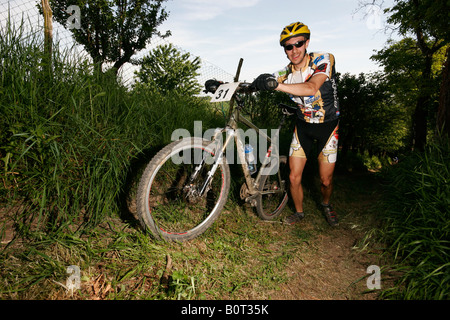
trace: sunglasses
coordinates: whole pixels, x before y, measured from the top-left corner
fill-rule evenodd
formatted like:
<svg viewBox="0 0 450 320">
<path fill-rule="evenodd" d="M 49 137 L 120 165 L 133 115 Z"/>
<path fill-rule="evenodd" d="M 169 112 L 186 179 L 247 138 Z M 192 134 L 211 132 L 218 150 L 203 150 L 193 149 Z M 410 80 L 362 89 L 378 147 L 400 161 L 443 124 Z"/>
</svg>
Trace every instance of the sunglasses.
<svg viewBox="0 0 450 320">
<path fill-rule="evenodd" d="M 300 48 L 301 47 L 305 44 L 307 40 L 301 40 L 303 41 L 299 41 L 293 44 L 285 45 L 284 48 L 286 51 L 289 51 L 293 49 L 295 45 L 296 48 Z"/>
</svg>

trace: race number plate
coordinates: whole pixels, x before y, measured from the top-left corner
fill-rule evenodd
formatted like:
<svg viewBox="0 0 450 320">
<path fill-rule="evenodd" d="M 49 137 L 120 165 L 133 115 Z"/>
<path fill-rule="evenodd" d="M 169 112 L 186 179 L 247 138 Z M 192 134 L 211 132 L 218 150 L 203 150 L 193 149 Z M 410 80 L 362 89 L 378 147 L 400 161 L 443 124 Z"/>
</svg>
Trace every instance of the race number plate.
<svg viewBox="0 0 450 320">
<path fill-rule="evenodd" d="M 211 102 L 219 102 L 230 101 L 233 95 L 240 83 L 241 82 L 236 82 L 232 83 L 228 83 L 220 85 L 214 94 L 214 95 L 211 100 Z"/>
</svg>

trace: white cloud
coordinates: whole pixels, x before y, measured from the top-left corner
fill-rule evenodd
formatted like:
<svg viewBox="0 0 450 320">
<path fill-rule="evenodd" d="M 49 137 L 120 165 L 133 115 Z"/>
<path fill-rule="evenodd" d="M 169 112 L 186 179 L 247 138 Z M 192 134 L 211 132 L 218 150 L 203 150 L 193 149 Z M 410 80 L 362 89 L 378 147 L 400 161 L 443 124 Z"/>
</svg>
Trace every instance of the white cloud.
<svg viewBox="0 0 450 320">
<path fill-rule="evenodd" d="M 176 5 L 178 5 L 183 8 L 182 13 L 182 18 L 190 21 L 203 20 L 209 20 L 213 19 L 227 11 L 236 8 L 245 8 L 252 7 L 258 4 L 259 0 L 249 0 L 245 1 L 239 0 L 230 0 L 219 2 L 208 0 L 178 0 Z"/>
</svg>

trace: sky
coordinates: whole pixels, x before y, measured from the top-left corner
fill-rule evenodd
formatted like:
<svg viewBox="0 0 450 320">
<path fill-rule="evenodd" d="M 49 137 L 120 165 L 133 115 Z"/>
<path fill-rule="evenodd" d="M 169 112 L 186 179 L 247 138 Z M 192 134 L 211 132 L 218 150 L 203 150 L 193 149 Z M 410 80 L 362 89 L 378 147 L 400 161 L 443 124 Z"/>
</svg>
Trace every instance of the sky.
<svg viewBox="0 0 450 320">
<path fill-rule="evenodd" d="M 336 61 L 336 70 L 341 73 L 358 74 L 362 72 L 369 73 L 382 68 L 369 58 L 375 51 L 383 48 L 390 36 L 384 30 L 386 17 L 379 7 L 371 6 L 360 9 L 360 2 L 373 2 L 369 0 L 324 0 L 315 2 L 303 0 L 169 0 L 164 5 L 170 16 L 159 28 L 162 34 L 169 29 L 172 34 L 167 41 L 231 75 L 235 75 L 240 58 L 244 58 L 239 80 L 251 82 L 261 73 L 273 73 L 283 68 L 289 63 L 279 43 L 279 37 L 283 28 L 290 23 L 300 21 L 307 25 L 312 32 L 308 52 L 321 51 L 334 54 Z M 36 8 L 36 0 L 0 0 L 0 25 L 4 25 L 8 14 L 8 5 L 19 18 L 21 12 L 27 12 L 35 21 L 39 15 Z M 377 0 L 376 3 L 383 3 L 383 8 L 392 6 L 393 0 Z M 57 32 L 61 32 L 62 36 L 71 38 L 70 33 L 60 26 Z M 137 55 L 145 54 L 149 49 Z"/>
<path fill-rule="evenodd" d="M 283 68 L 289 63 L 283 50 L 279 44 L 279 38 L 282 28 L 293 22 L 300 21 L 307 25 L 311 31 L 311 39 L 308 52 L 318 51 L 329 52 L 335 55 L 337 72 L 357 74 L 380 70 L 380 66 L 369 58 L 375 51 L 383 48 L 389 36 L 384 31 L 386 17 L 379 7 L 362 8 L 358 11 L 360 0 L 324 0 L 315 2 L 303 0 L 226 0 L 219 1 L 205 0 L 169 0 L 165 5 L 169 15 L 168 20 L 158 29 L 162 31 L 171 30 L 172 34 L 168 39 L 171 43 L 184 49 L 193 55 L 198 56 L 234 75 L 240 59 L 244 58 L 240 80 L 251 81 L 262 73 L 272 73 Z M 393 1 L 384 1 L 385 7 Z"/>
</svg>

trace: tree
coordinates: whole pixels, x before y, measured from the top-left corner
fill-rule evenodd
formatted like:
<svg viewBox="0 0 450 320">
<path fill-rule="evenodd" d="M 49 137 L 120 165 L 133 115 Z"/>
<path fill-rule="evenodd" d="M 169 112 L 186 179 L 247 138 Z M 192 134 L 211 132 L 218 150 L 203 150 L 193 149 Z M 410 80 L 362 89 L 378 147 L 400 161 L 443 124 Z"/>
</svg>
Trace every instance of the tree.
<svg viewBox="0 0 450 320">
<path fill-rule="evenodd" d="M 384 68 L 384 80 L 387 82 L 390 92 L 394 95 L 399 107 L 406 111 L 411 116 L 412 124 L 412 140 L 411 145 L 421 149 L 417 141 L 418 137 L 417 132 L 419 124 L 425 126 L 423 134 L 426 137 L 428 131 L 432 131 L 436 119 L 439 102 L 439 84 L 441 80 L 442 66 L 444 59 L 445 47 L 433 54 L 431 62 L 428 62 L 427 59 L 416 45 L 415 39 L 411 38 L 405 38 L 399 41 L 389 41 L 387 46 L 372 56 L 371 59 L 379 62 Z M 425 77 L 423 73 L 425 69 L 429 72 Z M 425 84 L 423 83 L 425 78 L 427 79 Z M 424 119 L 418 119 L 419 116 Z"/>
<path fill-rule="evenodd" d="M 199 57 L 191 58 L 190 53 L 182 53 L 171 44 L 161 45 L 152 50 L 149 54 L 142 59 L 141 64 L 141 69 L 135 73 L 138 78 L 138 83 L 134 86 L 138 88 L 143 86 L 148 88 L 152 88 L 164 94 L 174 90 L 186 95 L 194 95 L 200 93 L 201 87 L 196 78 L 200 74 L 197 72 L 200 67 L 201 62 Z"/>
<path fill-rule="evenodd" d="M 450 37 L 449 33 L 450 29 L 449 19 L 450 5 L 449 1 L 421 0 L 396 0 L 396 4 L 391 8 L 385 11 L 390 14 L 388 22 L 397 26 L 398 33 L 404 36 L 414 35 L 415 45 L 420 51 L 424 60 L 422 71 L 422 80 L 419 85 L 419 95 L 417 100 L 413 117 L 414 129 L 414 144 L 416 148 L 422 149 L 426 143 L 427 127 L 427 111 L 430 105 L 430 96 L 429 94 L 432 89 L 430 85 L 432 78 L 432 66 L 434 54 L 450 42 Z M 448 99 L 443 99 L 445 105 L 439 107 L 448 109 Z M 444 91 L 449 89 L 442 86 Z M 443 83 L 449 80 L 443 79 Z M 447 49 L 447 60 L 449 52 Z"/>
<path fill-rule="evenodd" d="M 444 56 L 442 49 L 433 55 L 430 66 L 425 65 L 429 63 L 420 50 L 416 45 L 415 39 L 408 37 L 396 42 L 391 40 L 386 47 L 374 54 L 371 59 L 378 61 L 384 68 L 384 81 L 386 81 L 390 91 L 395 97 L 396 102 L 399 108 L 411 115 L 413 135 L 411 139 L 417 139 L 417 130 L 418 114 L 418 103 L 425 101 L 424 97 L 426 89 L 426 104 L 420 105 L 421 115 L 425 119 L 420 119 L 422 125 L 426 125 L 424 135 L 428 131 L 432 130 L 431 125 L 436 120 L 436 111 L 438 107 L 439 87 L 441 68 Z M 424 80 L 423 70 L 429 68 L 426 85 L 423 84 Z M 417 146 L 417 141 L 412 141 L 411 144 Z"/>
<path fill-rule="evenodd" d="M 448 46 L 446 53 L 446 59 L 444 67 L 440 92 L 440 99 L 437 117 L 436 126 L 436 130 L 440 133 L 447 138 L 450 138 L 450 68 L 449 64 L 450 54 L 450 46 Z"/>
<path fill-rule="evenodd" d="M 67 28 L 67 21 L 71 15 L 65 11 L 72 5 L 78 5 L 81 11 L 80 28 L 69 28 L 75 40 L 82 45 L 92 58 L 94 62 L 101 68 L 104 63 L 112 63 L 116 74 L 120 67 L 131 60 L 133 55 L 147 46 L 155 34 L 165 38 L 171 34 L 169 30 L 163 35 L 156 29 L 167 19 L 168 14 L 162 6 L 166 0 L 49 0 L 55 20 Z"/>
<path fill-rule="evenodd" d="M 354 152 L 362 154 L 366 151 L 371 155 L 384 155 L 387 153 L 394 154 L 400 150 L 404 145 L 405 139 L 407 135 L 405 114 L 406 110 L 399 107 L 398 103 L 392 93 L 392 89 L 382 74 L 366 75 L 362 73 L 358 76 L 347 74 L 338 74 L 338 95 L 340 103 L 341 115 L 339 135 L 340 135 L 340 144 L 342 155 L 345 156 L 350 149 Z"/>
</svg>

